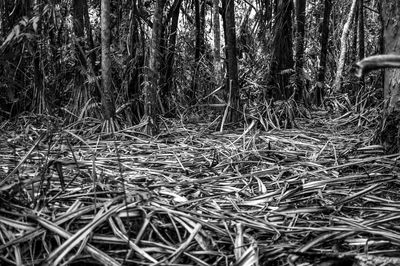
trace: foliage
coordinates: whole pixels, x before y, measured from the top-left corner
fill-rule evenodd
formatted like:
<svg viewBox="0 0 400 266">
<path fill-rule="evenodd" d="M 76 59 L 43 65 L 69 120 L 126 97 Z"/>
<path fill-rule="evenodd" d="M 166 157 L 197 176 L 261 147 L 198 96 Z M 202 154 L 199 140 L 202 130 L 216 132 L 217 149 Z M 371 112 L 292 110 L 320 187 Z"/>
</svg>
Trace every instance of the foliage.
<svg viewBox="0 0 400 266">
<path fill-rule="evenodd" d="M 3 42 L 0 48 L 0 80 L 2 85 L 1 100 L 1 115 L 5 118 L 17 115 L 23 111 L 54 113 L 65 116 L 69 122 L 89 116 L 97 117 L 101 116 L 100 91 L 100 31 L 99 4 L 94 1 L 88 1 L 88 9 L 89 25 L 93 38 L 94 47 L 89 47 L 87 27 L 84 38 L 75 36 L 72 4 L 67 1 L 57 1 L 50 3 L 38 2 L 38 7 L 30 6 L 31 10 L 16 20 L 3 18 Z M 142 88 L 146 85 L 147 51 L 151 38 L 151 22 L 155 1 L 112 1 L 112 73 L 118 119 L 124 124 L 131 125 L 141 122 L 145 103 Z M 195 15 L 194 8 L 189 1 L 183 1 L 179 21 L 176 45 L 173 53 L 174 57 L 172 82 L 167 84 L 162 80 L 161 86 L 167 85 L 169 91 L 164 100 L 167 104 L 164 115 L 168 116 L 180 113 L 186 109 L 195 111 L 209 105 L 226 104 L 227 93 L 223 89 L 215 94 L 211 93 L 217 89 L 213 69 L 212 47 L 213 49 L 211 8 L 208 2 L 199 1 L 205 6 L 204 29 L 205 33 L 204 52 L 199 62 L 195 63 Z M 258 1 L 236 1 L 236 16 L 239 64 L 239 77 L 241 98 L 247 106 L 260 106 L 271 99 L 265 96 L 269 88 L 268 81 L 272 46 L 271 37 L 274 22 L 261 8 L 266 6 Z M 304 99 L 312 99 L 315 78 L 318 70 L 320 25 L 324 1 L 308 0 L 307 5 L 305 64 L 301 76 L 306 83 Z M 328 64 L 325 89 L 333 82 L 338 52 L 340 31 L 350 2 L 346 1 L 341 5 L 334 5 L 329 43 Z M 369 8 L 365 9 L 366 53 L 371 54 L 378 50 L 379 22 L 373 1 L 364 1 Z M 345 75 L 343 82 L 351 104 L 355 104 L 359 89 L 351 75 Z M 164 43 L 170 36 L 168 18 L 173 2 L 167 1 L 164 17 Z M 356 51 L 350 50 L 345 73 L 349 73 Z M 77 92 L 77 75 L 83 76 L 83 85 L 86 91 Z M 81 52 L 89 64 L 91 55 L 96 59 L 91 65 L 82 65 L 79 60 Z M 296 89 L 302 85 L 295 82 L 294 75 L 289 75 L 291 88 Z M 372 82 L 365 82 L 366 86 L 375 86 L 377 79 L 372 78 Z M 193 82 L 201 84 L 192 95 Z M 349 37 L 349 45 L 354 38 L 354 30 Z M 7 12 L 11 5 L 5 5 L 2 11 Z M 271 16 L 275 16 L 275 10 L 271 7 Z M 223 110 L 217 106 L 213 113 Z M 305 107 L 309 106 L 306 100 Z M 167 62 L 165 57 L 163 63 Z"/>
</svg>

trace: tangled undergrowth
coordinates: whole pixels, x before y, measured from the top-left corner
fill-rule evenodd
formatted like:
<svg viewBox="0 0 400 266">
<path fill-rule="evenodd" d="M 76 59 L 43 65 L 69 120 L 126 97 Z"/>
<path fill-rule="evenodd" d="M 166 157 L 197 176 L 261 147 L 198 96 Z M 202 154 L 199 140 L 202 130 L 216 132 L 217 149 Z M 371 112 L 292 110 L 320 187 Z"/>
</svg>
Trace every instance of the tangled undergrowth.
<svg viewBox="0 0 400 266">
<path fill-rule="evenodd" d="M 113 135 L 96 133 L 101 124 L 94 120 L 87 120 L 68 126 L 53 118 L 25 116 L 14 122 L 1 124 L 0 191 L 0 265 L 78 265 L 82 262 L 93 265 L 335 265 L 382 265 L 386 263 L 399 264 L 400 235 L 399 154 L 385 154 L 383 147 L 372 143 L 374 135 L 374 121 L 380 119 L 373 110 L 358 116 L 350 112 L 340 115 L 324 111 L 312 112 L 310 118 L 296 119 L 297 129 L 272 129 L 267 132 L 254 128 L 231 129 L 219 134 L 217 125 L 212 123 L 183 124 L 175 120 L 165 120 L 163 132 L 156 137 L 146 136 L 134 127 L 118 131 Z"/>
</svg>

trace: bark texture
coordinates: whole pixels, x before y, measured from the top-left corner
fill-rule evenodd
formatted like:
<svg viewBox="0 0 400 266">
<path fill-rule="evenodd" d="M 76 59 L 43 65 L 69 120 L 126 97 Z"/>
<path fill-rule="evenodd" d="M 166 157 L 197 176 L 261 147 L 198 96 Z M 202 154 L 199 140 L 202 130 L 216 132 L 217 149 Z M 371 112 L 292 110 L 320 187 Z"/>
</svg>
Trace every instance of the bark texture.
<svg viewBox="0 0 400 266">
<path fill-rule="evenodd" d="M 112 85 L 111 66 L 111 62 L 110 47 L 111 41 L 110 18 L 110 0 L 102 0 L 101 3 L 101 52 L 102 58 L 101 62 L 102 76 L 102 101 L 104 113 L 104 119 L 109 120 L 113 119 L 115 113 L 114 98 Z"/>
<path fill-rule="evenodd" d="M 295 61 L 296 81 L 296 85 L 295 100 L 299 101 L 303 100 L 303 95 L 305 88 L 305 82 L 303 70 L 304 60 L 304 47 L 305 25 L 305 14 L 306 0 L 298 0 L 296 4 L 296 29 L 297 27 L 296 36 L 296 52 Z"/>
<path fill-rule="evenodd" d="M 213 5 L 212 9 L 213 15 L 213 24 L 214 44 L 213 55 L 214 65 L 215 81 L 217 85 L 221 83 L 222 78 L 221 69 L 222 69 L 221 62 L 221 55 L 220 48 L 221 44 L 220 37 L 221 32 L 220 31 L 220 26 L 219 5 L 220 0 L 213 0 Z"/>
<path fill-rule="evenodd" d="M 149 59 L 149 64 L 147 76 L 148 80 L 144 93 L 145 97 L 145 115 L 149 120 L 147 124 L 146 132 L 151 135 L 156 134 L 158 131 L 156 120 L 157 115 L 160 113 L 160 110 L 158 102 L 157 91 L 159 86 L 161 61 L 161 54 L 162 30 L 163 11 L 165 6 L 166 0 L 160 0 L 156 2 L 156 7 L 153 19 L 151 45 Z"/>
<path fill-rule="evenodd" d="M 225 29 L 225 39 L 227 54 L 227 62 L 228 76 L 226 86 L 229 92 L 229 97 L 228 101 L 231 107 L 231 111 L 229 117 L 228 116 L 229 121 L 238 121 L 239 117 L 238 113 L 234 110 L 240 110 L 239 91 L 238 75 L 237 52 L 236 36 L 235 23 L 235 15 L 234 0 L 223 0 L 223 9 L 225 13 L 225 18 L 226 22 Z"/>
<path fill-rule="evenodd" d="M 383 24 L 384 45 L 384 53 L 387 54 L 395 53 L 396 54 L 400 54 L 400 1 L 396 0 L 382 0 L 382 12 L 381 12 Z M 399 110 L 400 108 L 400 69 L 386 69 L 384 77 L 384 91 L 385 99 L 389 100 L 389 105 L 390 109 Z"/>
<path fill-rule="evenodd" d="M 338 65 L 335 81 L 334 86 L 334 91 L 338 93 L 341 89 L 341 85 L 342 75 L 344 67 L 345 61 L 345 57 L 347 50 L 347 46 L 346 44 L 350 29 L 351 24 L 354 17 L 356 8 L 357 0 L 353 0 L 350 8 L 348 17 L 346 22 L 343 28 L 341 39 L 340 55 Z"/>
<path fill-rule="evenodd" d="M 320 38 L 320 44 L 321 48 L 320 57 L 320 61 L 318 69 L 317 80 L 317 84 L 315 90 L 314 99 L 314 103 L 318 106 L 322 104 L 325 92 L 325 77 L 327 60 L 328 46 L 329 32 L 329 28 L 330 16 L 332 8 L 332 0 L 324 0 L 324 9 L 323 20 L 321 30 L 322 30 Z"/>
<path fill-rule="evenodd" d="M 275 12 L 275 17 L 272 58 L 270 67 L 270 71 L 268 79 L 268 90 L 265 98 L 282 99 L 288 99 L 293 92 L 289 89 L 289 78 L 292 73 L 294 64 L 293 55 L 292 25 L 292 20 L 293 2 L 285 0 L 277 0 L 277 12 Z"/>
</svg>

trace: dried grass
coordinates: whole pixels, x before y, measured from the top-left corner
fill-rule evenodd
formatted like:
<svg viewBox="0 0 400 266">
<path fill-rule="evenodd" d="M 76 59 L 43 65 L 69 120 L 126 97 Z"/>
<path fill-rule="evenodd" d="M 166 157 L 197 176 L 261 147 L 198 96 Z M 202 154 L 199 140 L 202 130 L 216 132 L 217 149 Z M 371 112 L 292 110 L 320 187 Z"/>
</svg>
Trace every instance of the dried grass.
<svg viewBox="0 0 400 266">
<path fill-rule="evenodd" d="M 400 207 L 398 154 L 385 155 L 381 146 L 370 144 L 373 133 L 371 127 L 378 118 L 374 111 L 357 116 L 350 113 L 335 117 L 326 112 L 315 112 L 312 119 L 296 120 L 299 129 L 262 131 L 253 129 L 232 130 L 217 134 L 213 124 L 183 124 L 176 121 L 164 121 L 164 132 L 155 138 L 141 134 L 136 127 L 119 131 L 113 136 L 100 134 L 101 124 L 92 119 L 60 129 L 60 122 L 48 117 L 23 117 L 14 123 L 3 123 L 0 144 L 0 265 L 61 265 L 85 263 L 95 265 L 325 265 L 352 263 L 377 265 L 388 263 L 400 266 Z"/>
</svg>

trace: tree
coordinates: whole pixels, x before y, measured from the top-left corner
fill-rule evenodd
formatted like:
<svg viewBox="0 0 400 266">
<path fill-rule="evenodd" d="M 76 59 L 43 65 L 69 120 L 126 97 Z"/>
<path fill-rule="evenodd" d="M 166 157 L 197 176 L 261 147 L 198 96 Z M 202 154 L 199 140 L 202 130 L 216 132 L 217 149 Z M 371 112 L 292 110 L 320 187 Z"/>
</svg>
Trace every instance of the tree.
<svg viewBox="0 0 400 266">
<path fill-rule="evenodd" d="M 222 78 L 221 54 L 220 49 L 220 34 L 221 34 L 220 29 L 220 25 L 219 4 L 219 0 L 213 0 L 212 12 L 213 16 L 213 28 L 214 46 L 213 53 L 215 81 L 217 85 L 221 82 Z"/>
<path fill-rule="evenodd" d="M 320 45 L 321 48 L 320 53 L 320 57 L 317 76 L 317 81 L 315 91 L 314 103 L 318 106 L 322 104 L 325 92 L 325 78 L 327 59 L 328 48 L 329 30 L 330 15 L 332 8 L 332 0 L 324 0 L 324 9 L 323 20 L 321 28 Z"/>
<path fill-rule="evenodd" d="M 226 51 L 227 61 L 227 71 L 226 88 L 228 92 L 228 97 L 227 101 L 230 106 L 230 114 L 228 117 L 228 121 L 238 121 L 240 117 L 237 111 L 240 110 L 239 84 L 238 79 L 237 47 L 236 42 L 235 14 L 234 0 L 222 0 L 223 5 L 222 6 L 224 14 L 225 20 L 224 28 L 225 36 Z"/>
<path fill-rule="evenodd" d="M 115 115 L 114 96 L 112 84 L 111 61 L 110 47 L 111 41 L 110 18 L 110 0 L 101 0 L 101 53 L 102 57 L 101 61 L 102 77 L 102 102 L 104 113 L 104 118 L 110 127 L 106 128 L 113 130 L 114 123 L 113 120 Z"/>
<path fill-rule="evenodd" d="M 160 112 L 158 102 L 157 91 L 159 84 L 160 75 L 161 57 L 160 49 L 161 49 L 162 34 L 163 12 L 166 0 L 160 0 L 156 2 L 156 7 L 154 12 L 152 30 L 151 42 L 149 58 L 149 65 L 148 69 L 147 76 L 148 81 L 144 89 L 145 101 L 145 117 L 147 120 L 146 128 L 146 132 L 151 135 L 155 134 L 158 130 L 156 119 Z"/>
<path fill-rule="evenodd" d="M 303 71 L 304 59 L 304 47 L 305 25 L 305 14 L 306 0 L 298 0 L 296 3 L 296 46 L 295 65 L 296 85 L 295 98 L 298 102 L 303 99 L 303 93 L 305 85 L 305 80 Z"/>
<path fill-rule="evenodd" d="M 365 33 L 364 26 L 365 22 L 364 17 L 364 0 L 359 0 L 358 7 L 359 14 L 358 25 L 358 56 L 359 58 L 357 59 L 362 60 L 365 56 Z"/>
<path fill-rule="evenodd" d="M 383 26 L 384 36 L 383 44 L 384 48 L 384 53 L 389 54 L 393 53 L 400 54 L 400 1 L 394 0 L 382 0 L 381 5 L 382 3 L 381 13 Z M 384 93 L 385 99 L 389 100 L 389 105 L 390 109 L 400 110 L 400 69 L 386 69 L 384 76 Z"/>
<path fill-rule="evenodd" d="M 84 73 L 83 69 L 86 69 L 86 60 L 84 52 L 85 45 L 84 44 L 84 4 L 83 4 L 85 0 L 73 0 L 72 4 L 73 6 L 73 25 L 75 37 L 75 50 L 76 58 L 75 78 L 75 82 L 74 86 L 76 94 L 73 98 L 79 101 L 76 104 L 76 109 L 78 113 L 83 104 L 88 100 L 90 96 L 83 92 L 84 90 L 84 77 L 83 73 Z M 80 99 L 83 98 L 83 101 L 81 102 L 77 99 Z"/>
<path fill-rule="evenodd" d="M 4 36 L 3 22 L 4 14 L 3 16 L 4 12 L 4 1 L 0 1 L 0 42 L 3 42 L 2 36 Z"/>
<path fill-rule="evenodd" d="M 343 30 L 341 38 L 340 55 L 337 70 L 336 76 L 334 84 L 334 91 L 338 93 L 341 89 L 341 87 L 342 75 L 345 62 L 345 57 L 347 50 L 347 46 L 346 44 L 350 29 L 351 24 L 355 14 L 357 0 L 352 0 L 352 2 L 347 20 L 343 28 Z"/>
<path fill-rule="evenodd" d="M 96 58 L 96 53 L 94 52 L 95 48 L 92 32 L 92 28 L 90 23 L 89 10 L 88 4 L 86 0 L 82 1 L 83 5 L 84 29 L 85 27 L 86 33 L 86 40 L 89 51 L 90 49 L 89 57 L 90 61 L 89 65 L 90 71 L 92 75 L 96 75 L 97 71 L 96 66 L 95 68 Z"/>
<path fill-rule="evenodd" d="M 170 93 L 172 92 L 175 84 L 174 79 L 174 71 L 176 48 L 176 42 L 177 36 L 180 11 L 182 0 L 175 0 L 167 16 L 167 21 L 168 27 L 167 26 L 168 32 L 165 37 L 165 42 L 167 42 L 167 48 L 165 51 L 164 56 L 167 58 L 163 61 L 165 65 L 163 67 L 162 79 L 160 93 L 161 102 L 162 106 L 167 107 L 168 112 L 170 112 L 170 106 L 171 104 L 169 100 L 171 97 Z M 171 23 L 168 23 L 170 21 L 171 19 Z M 167 39 L 168 35 L 170 37 Z"/>
<path fill-rule="evenodd" d="M 294 63 L 293 57 L 292 28 L 292 22 L 291 18 L 293 7 L 293 2 L 285 0 L 277 0 L 277 11 L 275 14 L 273 44 L 268 82 L 267 81 L 269 87 L 267 93 L 267 98 L 280 99 L 288 99 L 292 93 L 288 88 L 290 74 L 291 76 Z"/>
<path fill-rule="evenodd" d="M 200 72 L 201 64 L 201 59 L 204 53 L 204 34 L 205 28 L 204 30 L 205 10 L 205 4 L 203 3 L 200 4 L 200 0 L 194 0 L 195 14 L 195 55 L 194 59 L 195 63 L 191 91 L 189 91 L 189 100 L 190 98 L 192 103 L 196 96 L 196 92 L 198 91 L 201 78 L 201 70 Z"/>
<path fill-rule="evenodd" d="M 125 79 L 127 86 L 127 98 L 132 102 L 126 112 L 130 114 L 129 119 L 134 123 L 139 123 L 143 115 L 144 104 L 141 100 L 142 85 L 144 81 L 145 57 L 145 40 L 143 30 L 144 27 L 141 18 L 141 11 L 139 8 L 137 0 L 131 2 L 131 7 L 128 36 L 127 38 L 128 42 L 127 57 L 124 64 L 126 68 L 126 74 Z"/>
<path fill-rule="evenodd" d="M 37 26 L 35 26 L 36 30 L 37 38 L 35 38 L 35 42 L 32 44 L 34 53 L 33 56 L 34 80 L 34 86 L 32 100 L 32 108 L 36 113 L 41 114 L 50 111 L 46 99 L 45 94 L 45 88 L 43 80 L 45 75 L 44 76 L 42 65 L 41 67 L 42 61 L 42 52 L 41 54 L 42 49 L 40 39 L 42 35 L 41 28 L 42 30 L 40 17 L 41 13 L 41 3 L 39 3 L 39 0 L 33 0 L 33 6 L 34 14 L 33 14 L 37 21 Z"/>
</svg>

